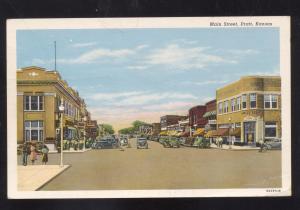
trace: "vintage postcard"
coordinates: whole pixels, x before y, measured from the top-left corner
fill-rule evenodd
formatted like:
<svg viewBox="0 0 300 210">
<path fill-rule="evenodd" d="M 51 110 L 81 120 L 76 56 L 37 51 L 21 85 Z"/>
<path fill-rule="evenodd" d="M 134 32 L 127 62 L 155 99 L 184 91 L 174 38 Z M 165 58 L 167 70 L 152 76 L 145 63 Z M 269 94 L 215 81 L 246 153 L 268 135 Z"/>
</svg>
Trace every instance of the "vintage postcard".
<svg viewBox="0 0 300 210">
<path fill-rule="evenodd" d="M 119 198 L 150 197 L 226 197 L 261 196 L 291 196 L 291 116 L 290 17 L 183 17 L 179 18 L 103 18 L 81 19 L 20 19 L 7 21 L 7 61 L 8 175 L 8 198 Z"/>
</svg>

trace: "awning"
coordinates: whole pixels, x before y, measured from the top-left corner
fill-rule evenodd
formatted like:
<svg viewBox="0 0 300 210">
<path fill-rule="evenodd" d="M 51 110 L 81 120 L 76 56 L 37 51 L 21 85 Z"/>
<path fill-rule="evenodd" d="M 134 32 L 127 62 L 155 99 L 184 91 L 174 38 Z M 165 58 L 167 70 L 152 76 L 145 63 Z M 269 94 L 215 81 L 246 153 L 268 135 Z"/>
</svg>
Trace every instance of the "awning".
<svg viewBox="0 0 300 210">
<path fill-rule="evenodd" d="M 160 134 L 162 136 L 166 136 L 167 135 L 167 131 L 161 131 Z"/>
<path fill-rule="evenodd" d="M 241 135 L 241 128 L 236 128 L 231 130 L 230 130 L 229 134 L 231 135 L 229 136 L 233 136 L 240 137 Z"/>
<path fill-rule="evenodd" d="M 179 132 L 175 135 L 178 137 L 180 137 L 183 133 L 184 132 Z"/>
<path fill-rule="evenodd" d="M 216 115 L 216 111 L 214 110 L 215 111 L 210 111 L 206 112 L 203 116 L 205 118 Z"/>
<path fill-rule="evenodd" d="M 197 136 L 204 135 L 205 131 L 205 129 L 203 128 L 198 128 L 194 134 L 193 135 L 193 136 Z"/>
<path fill-rule="evenodd" d="M 227 128 L 219 128 L 217 131 L 217 136 L 229 136 L 229 129 Z"/>
<path fill-rule="evenodd" d="M 203 136 L 207 138 L 218 136 L 217 135 L 217 131 L 215 130 L 210 130 Z"/>
<path fill-rule="evenodd" d="M 169 136 L 176 136 L 177 135 L 177 131 L 171 130 L 173 131 L 168 131 L 167 134 Z"/>
<path fill-rule="evenodd" d="M 181 136 L 182 137 L 188 137 L 190 134 L 191 133 L 187 131 L 187 132 L 182 133 Z"/>
</svg>

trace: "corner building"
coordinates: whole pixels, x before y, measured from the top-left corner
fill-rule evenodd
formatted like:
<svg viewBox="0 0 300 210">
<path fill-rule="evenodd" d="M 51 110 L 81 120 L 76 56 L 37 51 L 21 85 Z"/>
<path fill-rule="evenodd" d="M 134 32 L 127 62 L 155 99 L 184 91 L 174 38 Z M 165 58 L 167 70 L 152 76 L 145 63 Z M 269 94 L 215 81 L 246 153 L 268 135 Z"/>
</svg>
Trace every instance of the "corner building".
<svg viewBox="0 0 300 210">
<path fill-rule="evenodd" d="M 40 142 L 46 144 L 50 150 L 55 150 L 60 137 L 60 129 L 59 106 L 63 98 L 64 107 L 65 107 L 63 118 L 63 125 L 64 139 L 73 140 L 77 140 L 82 138 L 84 123 L 83 118 L 85 114 L 85 105 L 83 101 L 79 96 L 78 92 L 69 87 L 66 81 L 63 80 L 57 71 L 48 71 L 42 68 L 33 66 L 24 68 L 17 71 L 17 143 L 19 144 L 32 141 Z"/>
<path fill-rule="evenodd" d="M 216 92 L 217 108 L 217 126 L 218 130 L 224 129 L 228 129 L 228 134 L 232 133 L 236 136 L 235 141 L 243 144 L 254 145 L 260 141 L 273 138 L 281 138 L 281 78 L 278 76 L 244 76 L 239 80 L 224 87 L 219 89 Z"/>
</svg>

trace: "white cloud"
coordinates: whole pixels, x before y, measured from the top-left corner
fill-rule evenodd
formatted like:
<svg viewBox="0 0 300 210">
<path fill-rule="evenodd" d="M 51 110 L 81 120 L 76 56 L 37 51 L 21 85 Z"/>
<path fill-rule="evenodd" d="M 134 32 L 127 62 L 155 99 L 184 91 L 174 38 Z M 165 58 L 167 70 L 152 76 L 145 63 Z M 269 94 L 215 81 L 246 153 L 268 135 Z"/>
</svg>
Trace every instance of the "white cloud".
<svg viewBox="0 0 300 210">
<path fill-rule="evenodd" d="M 153 50 L 151 54 L 147 56 L 144 61 L 146 65 L 164 65 L 168 68 L 178 69 L 185 70 L 194 68 L 201 69 L 210 64 L 223 63 L 237 63 L 237 61 L 230 59 L 226 59 L 220 56 L 213 55 L 205 52 L 208 49 L 205 47 L 187 47 L 183 48 L 176 44 L 170 44 L 164 48 Z"/>
<path fill-rule="evenodd" d="M 141 105 L 149 103 L 151 103 L 163 100 L 164 99 L 197 99 L 197 97 L 191 94 L 183 93 L 171 92 L 153 93 L 149 93 L 145 92 L 145 93 L 137 95 L 135 95 L 125 98 L 122 100 L 118 101 L 118 104 L 129 106 L 127 105 Z"/>
<path fill-rule="evenodd" d="M 37 66 L 44 65 L 47 63 L 43 60 L 38 58 L 34 58 L 32 61 L 32 65 L 36 66 L 35 65 Z"/>
<path fill-rule="evenodd" d="M 139 45 L 135 48 L 138 50 L 141 50 L 145 48 L 148 48 L 149 46 L 150 45 L 142 44 L 144 45 Z"/>
<path fill-rule="evenodd" d="M 86 98 L 94 100 L 101 100 L 106 101 L 104 100 L 108 101 L 116 99 L 123 97 L 128 97 L 141 94 L 143 92 L 133 91 L 131 92 L 123 92 L 107 93 L 98 93 L 91 95 L 86 96 Z"/>
<path fill-rule="evenodd" d="M 193 40 L 181 39 L 177 39 L 172 41 L 174 43 L 180 43 L 190 45 L 196 44 L 199 42 L 197 40 Z"/>
<path fill-rule="evenodd" d="M 259 51 L 252 49 L 246 49 L 242 50 L 238 49 L 231 49 L 226 51 L 233 54 L 242 55 L 258 54 L 259 52 Z"/>
<path fill-rule="evenodd" d="M 159 104 L 151 105 L 143 107 L 143 109 L 148 110 L 176 110 L 181 109 L 188 110 L 188 108 L 192 107 L 196 104 L 195 103 L 189 102 L 180 101 L 176 101 L 174 102 L 170 102 L 162 104 Z"/>
<path fill-rule="evenodd" d="M 77 48 L 88 47 L 94 46 L 98 43 L 96 42 L 87 42 L 85 43 L 76 43 L 71 45 L 71 47 Z"/>
<path fill-rule="evenodd" d="M 143 70 L 148 68 L 148 66 L 137 65 L 135 66 L 128 66 L 125 68 L 132 70 Z"/>
<path fill-rule="evenodd" d="M 219 84 L 223 84 L 229 82 L 225 80 L 208 80 L 206 81 L 201 82 L 197 82 L 187 81 L 183 82 L 183 84 L 188 84 L 202 86 L 200 85 L 204 85 Z"/>
</svg>

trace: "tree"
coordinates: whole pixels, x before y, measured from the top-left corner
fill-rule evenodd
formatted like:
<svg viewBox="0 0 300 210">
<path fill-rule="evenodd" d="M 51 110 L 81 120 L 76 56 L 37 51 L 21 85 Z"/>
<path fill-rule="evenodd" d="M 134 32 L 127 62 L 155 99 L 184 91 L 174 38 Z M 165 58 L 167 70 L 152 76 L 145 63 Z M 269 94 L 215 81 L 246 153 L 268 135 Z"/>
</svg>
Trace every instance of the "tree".
<svg viewBox="0 0 300 210">
<path fill-rule="evenodd" d="M 137 120 L 132 123 L 132 124 L 134 128 L 135 131 L 138 131 L 140 126 L 143 125 L 147 125 L 147 123 Z"/>
<path fill-rule="evenodd" d="M 112 125 L 108 124 L 103 124 L 102 126 L 105 133 L 114 134 L 115 132 Z"/>
</svg>

